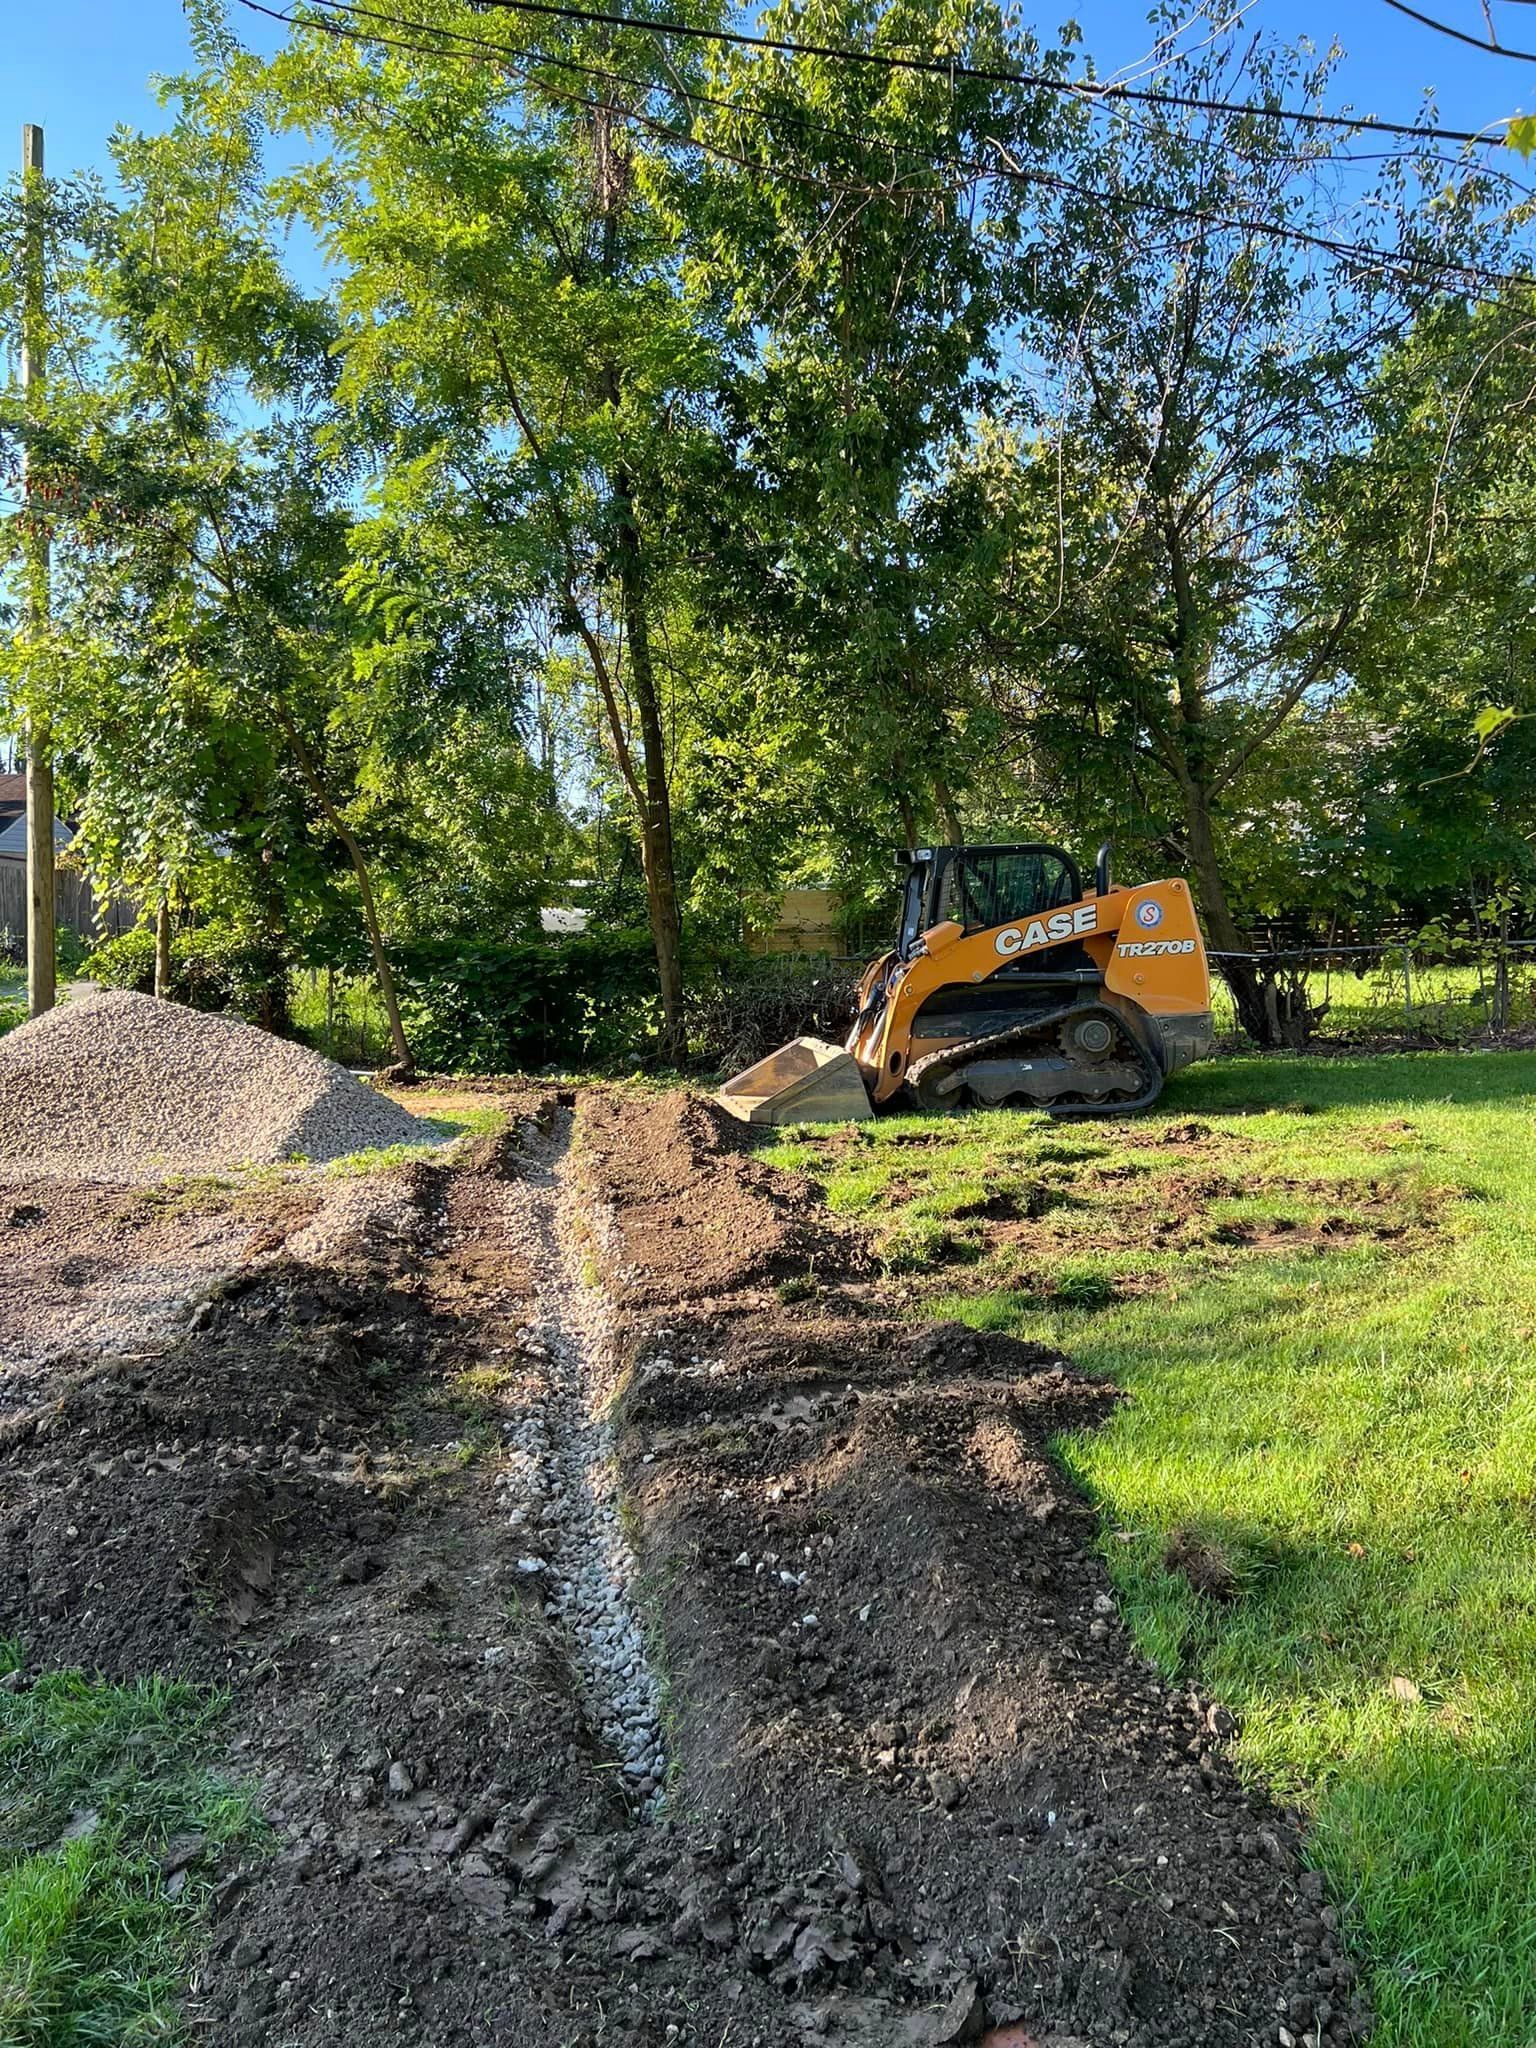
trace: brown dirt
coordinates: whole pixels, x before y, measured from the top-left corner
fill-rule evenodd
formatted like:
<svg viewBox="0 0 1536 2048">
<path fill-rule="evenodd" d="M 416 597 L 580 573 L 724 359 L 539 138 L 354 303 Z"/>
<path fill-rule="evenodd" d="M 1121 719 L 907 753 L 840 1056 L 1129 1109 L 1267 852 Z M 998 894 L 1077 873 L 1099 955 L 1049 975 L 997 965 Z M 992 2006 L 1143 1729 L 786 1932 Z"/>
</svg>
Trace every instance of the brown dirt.
<svg viewBox="0 0 1536 2048">
<path fill-rule="evenodd" d="M 191 1672 L 232 1686 L 231 1765 L 258 1788 L 276 1847 L 220 1870 L 211 1951 L 190 2001 L 199 2030 L 230 2048 L 479 2048 L 814 2048 L 973 2041 L 990 2025 L 1035 2048 L 1236 2048 L 1291 2033 L 1353 2040 L 1363 2022 L 1322 1881 L 1301 1868 L 1293 1820 L 1239 1786 L 1221 1743 L 1232 1722 L 1218 1705 L 1171 1694 L 1134 1652 L 1113 1610 L 1088 1511 L 1050 1457 L 1053 1435 L 1091 1424 L 1117 1397 L 1050 1353 L 946 1325 L 919 1331 L 875 1318 L 834 1276 L 859 1267 L 857 1245 L 819 1216 L 807 1185 L 766 1170 L 703 1105 L 601 1094 L 578 1112 L 594 1251 L 623 1307 L 628 1370 L 617 1443 L 659 1656 L 670 1682 L 676 1783 L 668 1819 L 636 1826 L 578 1703 L 565 1644 L 531 1591 L 496 1493 L 496 1437 L 518 1395 L 506 1362 L 528 1309 L 530 1273 L 497 1231 L 501 1177 L 521 1171 L 517 1134 L 462 1163 L 370 1179 L 341 1230 L 300 1232 L 144 1357 L 55 1363 L 0 1437 L 0 1631 L 25 1638 L 34 1664 Z M 784 1308 L 772 1287 L 813 1260 L 829 1283 L 814 1312 Z"/>
<path fill-rule="evenodd" d="M 808 1270 L 843 1273 L 865 1261 L 861 1241 L 817 1209 L 814 1185 L 802 1176 L 775 1171 L 753 1156 L 756 1140 L 746 1126 L 703 1098 L 679 1090 L 642 1101 L 616 1092 L 587 1099 L 580 1141 L 586 1171 L 623 1216 L 623 1258 L 608 1261 L 611 1280 L 626 1302 L 638 1308 L 724 1295 Z"/>
</svg>

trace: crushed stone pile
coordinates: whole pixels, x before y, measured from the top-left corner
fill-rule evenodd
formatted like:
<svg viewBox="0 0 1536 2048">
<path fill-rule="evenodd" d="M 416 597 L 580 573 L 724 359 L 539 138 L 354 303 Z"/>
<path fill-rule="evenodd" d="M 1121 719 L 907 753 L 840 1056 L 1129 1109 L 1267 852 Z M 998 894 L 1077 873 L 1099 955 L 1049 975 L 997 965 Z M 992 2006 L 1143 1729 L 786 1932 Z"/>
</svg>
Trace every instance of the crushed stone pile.
<svg viewBox="0 0 1536 2048">
<path fill-rule="evenodd" d="M 137 993 L 109 992 L 75 1000 L 0 1037 L 0 1181 L 34 1177 L 144 1182 L 187 1172 L 214 1172 L 299 1158 L 320 1162 L 378 1146 L 436 1143 L 439 1133 L 326 1058 L 225 1015 L 207 1014 Z"/>
</svg>

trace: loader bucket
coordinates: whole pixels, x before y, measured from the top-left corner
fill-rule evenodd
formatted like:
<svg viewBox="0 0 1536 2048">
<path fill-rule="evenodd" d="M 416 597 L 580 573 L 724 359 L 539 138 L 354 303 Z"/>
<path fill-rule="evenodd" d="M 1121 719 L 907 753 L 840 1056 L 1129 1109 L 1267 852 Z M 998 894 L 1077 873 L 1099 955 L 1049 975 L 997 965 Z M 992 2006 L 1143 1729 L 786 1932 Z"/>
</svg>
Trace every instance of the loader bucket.
<svg viewBox="0 0 1536 2048">
<path fill-rule="evenodd" d="M 857 1064 L 844 1049 L 813 1037 L 801 1037 L 784 1046 L 725 1083 L 714 1098 L 733 1115 L 753 1124 L 827 1123 L 872 1117 L 873 1112 Z"/>
</svg>

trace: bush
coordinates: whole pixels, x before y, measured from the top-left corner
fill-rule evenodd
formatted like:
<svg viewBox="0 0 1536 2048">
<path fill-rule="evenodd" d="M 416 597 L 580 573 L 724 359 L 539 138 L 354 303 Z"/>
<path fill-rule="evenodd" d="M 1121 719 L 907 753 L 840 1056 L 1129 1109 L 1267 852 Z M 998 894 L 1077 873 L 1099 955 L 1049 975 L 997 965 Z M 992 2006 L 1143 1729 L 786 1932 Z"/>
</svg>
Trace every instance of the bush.
<svg viewBox="0 0 1536 2048">
<path fill-rule="evenodd" d="M 56 973 L 61 980 L 72 980 L 80 974 L 90 953 L 89 943 L 69 924 L 62 924 L 56 930 L 55 947 Z"/>
<path fill-rule="evenodd" d="M 648 932 L 627 932 L 518 943 L 434 942 L 396 950 L 394 958 L 405 1028 L 418 1064 L 429 1072 L 499 1073 L 554 1064 L 559 1067 L 624 1065 L 654 1055 L 660 1018 L 654 951 Z M 856 981 L 854 971 L 827 963 L 738 957 L 693 959 L 688 964 L 685 1021 L 690 1056 L 702 1064 L 733 1070 L 746 1066 L 789 1039 L 809 1032 L 840 1041 L 847 1031 Z"/>
<path fill-rule="evenodd" d="M 269 1027 L 287 1019 L 288 962 L 280 948 L 230 923 L 212 921 L 197 927 L 173 932 L 171 998 L 190 1007 L 210 1011 L 230 1011 Z M 88 976 L 108 987 L 153 992 L 155 937 L 152 927 L 140 926 L 100 943 L 84 965 Z"/>
<path fill-rule="evenodd" d="M 503 1073 L 529 1067 L 625 1064 L 653 1050 L 659 1018 L 655 957 L 648 933 L 578 934 L 553 942 L 502 943 L 438 941 L 398 949 L 394 958 L 403 1019 L 417 1063 L 428 1072 Z"/>
</svg>

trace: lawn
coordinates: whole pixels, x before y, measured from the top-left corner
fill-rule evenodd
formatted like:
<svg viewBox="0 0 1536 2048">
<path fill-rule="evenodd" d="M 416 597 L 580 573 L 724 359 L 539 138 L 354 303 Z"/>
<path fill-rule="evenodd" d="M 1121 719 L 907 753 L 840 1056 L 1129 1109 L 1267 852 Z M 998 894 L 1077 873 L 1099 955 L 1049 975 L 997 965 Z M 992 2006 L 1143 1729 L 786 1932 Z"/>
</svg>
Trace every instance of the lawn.
<svg viewBox="0 0 1536 2048">
<path fill-rule="evenodd" d="M 1491 948 L 1481 967 L 1474 961 L 1434 962 L 1415 952 L 1405 978 L 1402 950 L 1388 947 L 1376 957 L 1340 958 L 1340 965 L 1305 976 L 1309 1002 L 1326 1008 L 1318 1029 L 1327 1036 L 1362 1041 L 1408 1032 L 1423 1033 L 1445 1044 L 1468 1044 L 1490 1030 L 1493 971 Z M 1512 1031 L 1527 1031 L 1536 1020 L 1536 950 L 1521 948 L 1510 955 L 1508 1025 Z M 1218 1036 L 1226 1040 L 1240 1031 L 1230 990 L 1220 975 L 1212 975 L 1212 1010 Z"/>
<path fill-rule="evenodd" d="M 834 1207 L 867 1219 L 911 1308 L 1059 1345 L 1087 1370 L 1113 1376 L 1131 1396 L 1106 1427 L 1061 1445 L 1062 1456 L 1103 1509 L 1102 1541 L 1132 1628 L 1164 1670 L 1227 1702 L 1240 1717 L 1239 1760 L 1312 1815 L 1311 1852 L 1346 1912 L 1356 1951 L 1371 1972 L 1381 2048 L 1528 2048 L 1536 2034 L 1536 1393 L 1530 1368 L 1536 1312 L 1536 1054 L 1438 1054 L 1355 1060 L 1232 1060 L 1181 1076 L 1156 1113 L 1133 1124 L 1052 1124 L 1034 1113 L 994 1112 L 790 1134 L 768 1156 L 819 1173 Z"/>
<path fill-rule="evenodd" d="M 206 1769 L 222 1704 L 218 1697 L 157 1678 L 120 1686 L 93 1682 L 77 1673 L 51 1673 L 17 1693 L 0 1688 L 0 2041 L 8 2048 L 87 2048 L 87 2044 L 168 2040 L 180 2032 L 179 2009 L 188 1974 L 206 1937 L 206 1911 L 220 1854 L 232 1843 L 255 1835 L 250 1804 Z M 18 1665 L 16 1648 L 0 1642 L 0 1676 Z"/>
</svg>

